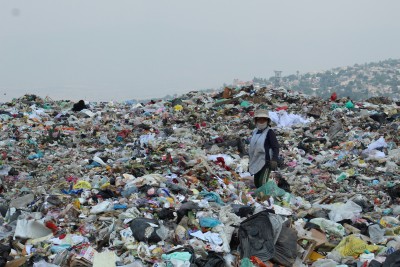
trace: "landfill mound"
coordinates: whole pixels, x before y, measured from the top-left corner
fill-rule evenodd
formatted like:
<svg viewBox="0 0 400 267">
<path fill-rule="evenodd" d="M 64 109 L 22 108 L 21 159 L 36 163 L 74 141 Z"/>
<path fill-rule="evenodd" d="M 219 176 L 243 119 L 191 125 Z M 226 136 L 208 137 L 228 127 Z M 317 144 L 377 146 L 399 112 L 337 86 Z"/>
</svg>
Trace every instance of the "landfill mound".
<svg viewBox="0 0 400 267">
<path fill-rule="evenodd" d="M 318 266 L 398 266 L 400 259 L 400 183 L 399 102 L 377 97 L 359 103 L 332 95 L 331 99 L 316 98 L 282 88 L 263 88 L 256 90 L 251 86 L 238 89 L 226 88 L 218 94 L 191 92 L 169 101 L 162 100 L 139 104 L 107 102 L 57 101 L 29 94 L 1 105 L 0 178 L 0 266 L 211 266 Z M 278 167 L 267 183 L 256 190 L 248 168 L 247 150 L 254 123 L 254 111 L 258 108 L 268 109 L 281 149 Z"/>
</svg>

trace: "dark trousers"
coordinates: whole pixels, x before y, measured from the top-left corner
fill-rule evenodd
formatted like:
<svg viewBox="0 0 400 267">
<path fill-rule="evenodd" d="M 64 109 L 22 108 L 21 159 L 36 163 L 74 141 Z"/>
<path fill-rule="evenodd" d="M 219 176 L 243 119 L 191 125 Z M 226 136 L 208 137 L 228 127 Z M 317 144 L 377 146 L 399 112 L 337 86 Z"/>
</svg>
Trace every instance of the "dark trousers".
<svg viewBox="0 0 400 267">
<path fill-rule="evenodd" d="M 257 189 L 263 185 L 268 181 L 271 171 L 271 170 L 268 165 L 269 164 L 265 164 L 263 168 L 258 172 L 254 175 L 254 183 Z"/>
</svg>

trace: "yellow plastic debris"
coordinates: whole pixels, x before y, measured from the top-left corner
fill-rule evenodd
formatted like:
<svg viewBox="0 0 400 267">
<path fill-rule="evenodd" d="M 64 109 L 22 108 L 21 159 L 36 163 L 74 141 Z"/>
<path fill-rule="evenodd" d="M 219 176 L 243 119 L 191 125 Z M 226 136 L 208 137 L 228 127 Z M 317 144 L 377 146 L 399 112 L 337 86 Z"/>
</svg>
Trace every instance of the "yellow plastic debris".
<svg viewBox="0 0 400 267">
<path fill-rule="evenodd" d="M 100 188 L 103 190 L 110 186 L 111 184 L 108 182 L 104 183 L 103 186 L 102 184 Z"/>
<path fill-rule="evenodd" d="M 350 176 L 354 176 L 355 174 L 355 170 L 352 168 L 347 170 L 347 174 Z"/>
<path fill-rule="evenodd" d="M 76 209 L 80 209 L 81 207 L 79 199 L 75 199 L 73 203 L 73 205 Z"/>
<path fill-rule="evenodd" d="M 175 105 L 174 108 L 175 111 L 179 111 L 183 110 L 183 106 L 181 105 Z"/>
<path fill-rule="evenodd" d="M 314 251 L 310 254 L 309 259 L 312 261 L 318 261 L 316 260 L 324 258 L 326 257 Z"/>
<path fill-rule="evenodd" d="M 73 187 L 73 189 L 91 189 L 91 185 L 90 183 L 86 181 L 81 180 L 77 182 Z"/>
<path fill-rule="evenodd" d="M 370 252 L 375 251 L 379 249 L 381 247 L 374 245 L 368 245 L 366 242 L 354 235 L 350 235 L 342 239 L 342 240 L 334 250 L 338 251 L 341 255 L 342 256 L 352 256 L 357 257 L 365 252 L 365 250 L 372 251 Z"/>
</svg>

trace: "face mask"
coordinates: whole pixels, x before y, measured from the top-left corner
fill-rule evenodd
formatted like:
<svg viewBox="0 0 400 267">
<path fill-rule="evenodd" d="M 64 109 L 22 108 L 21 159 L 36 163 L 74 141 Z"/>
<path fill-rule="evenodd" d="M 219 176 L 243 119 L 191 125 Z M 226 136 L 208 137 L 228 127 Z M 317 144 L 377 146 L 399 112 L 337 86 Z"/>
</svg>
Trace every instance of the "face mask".
<svg viewBox="0 0 400 267">
<path fill-rule="evenodd" d="M 264 123 L 257 123 L 256 126 L 259 130 L 264 130 L 266 127 L 267 129 L 268 123 L 266 122 Z"/>
</svg>

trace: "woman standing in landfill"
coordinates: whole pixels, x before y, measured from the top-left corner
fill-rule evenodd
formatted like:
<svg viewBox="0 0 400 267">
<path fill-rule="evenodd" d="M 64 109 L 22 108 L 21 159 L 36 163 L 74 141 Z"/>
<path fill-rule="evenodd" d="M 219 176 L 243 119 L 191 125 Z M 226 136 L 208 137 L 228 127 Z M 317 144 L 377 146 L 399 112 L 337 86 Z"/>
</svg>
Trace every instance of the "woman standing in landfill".
<svg viewBox="0 0 400 267">
<path fill-rule="evenodd" d="M 254 175 L 254 182 L 256 187 L 259 188 L 268 181 L 271 170 L 276 170 L 277 166 L 277 162 L 279 154 L 279 144 L 276 137 L 275 133 L 270 127 L 270 119 L 267 110 L 261 109 L 257 109 L 254 115 L 254 120 L 256 125 L 256 129 L 254 129 L 249 148 L 249 172 Z"/>
</svg>

